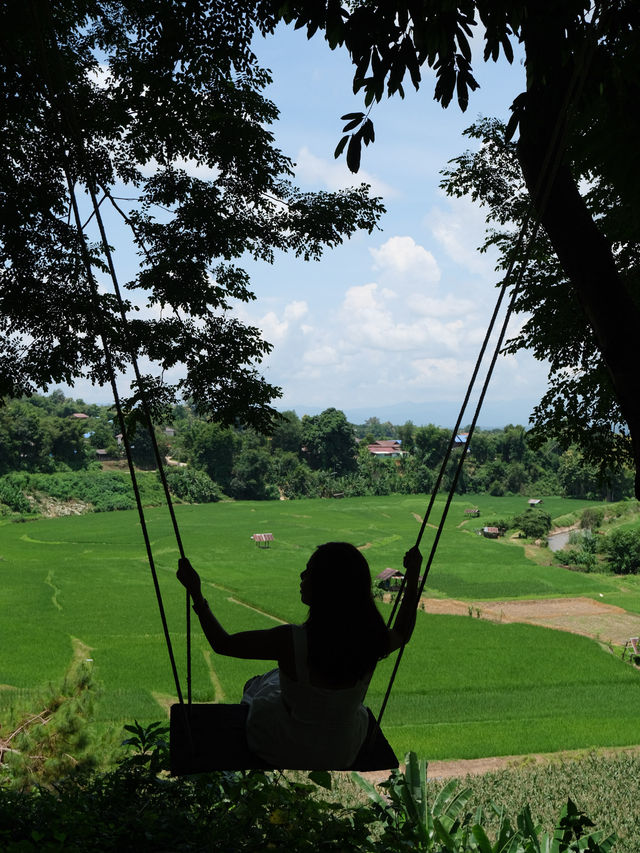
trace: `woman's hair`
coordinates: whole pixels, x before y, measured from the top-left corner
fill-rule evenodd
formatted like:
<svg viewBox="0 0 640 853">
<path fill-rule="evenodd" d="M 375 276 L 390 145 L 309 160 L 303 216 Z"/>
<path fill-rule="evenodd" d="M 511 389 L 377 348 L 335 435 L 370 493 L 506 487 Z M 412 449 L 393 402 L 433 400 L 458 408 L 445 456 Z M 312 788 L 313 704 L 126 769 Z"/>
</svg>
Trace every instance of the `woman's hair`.
<svg viewBox="0 0 640 853">
<path fill-rule="evenodd" d="M 369 566 L 363 554 L 352 544 L 344 542 L 330 542 L 318 547 L 307 564 L 310 575 L 310 608 L 307 623 L 309 642 L 309 663 L 313 669 L 339 682 L 355 681 L 373 671 L 378 660 L 389 653 L 389 635 L 385 624 L 373 600 Z"/>
</svg>

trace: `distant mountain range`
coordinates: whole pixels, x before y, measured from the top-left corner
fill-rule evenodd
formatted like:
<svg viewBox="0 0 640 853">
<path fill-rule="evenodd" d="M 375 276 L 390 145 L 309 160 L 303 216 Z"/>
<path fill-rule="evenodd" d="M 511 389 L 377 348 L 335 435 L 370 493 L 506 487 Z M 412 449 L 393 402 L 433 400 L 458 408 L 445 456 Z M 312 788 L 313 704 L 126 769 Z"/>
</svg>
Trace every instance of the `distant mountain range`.
<svg viewBox="0 0 640 853">
<path fill-rule="evenodd" d="M 430 424 L 451 429 L 455 423 L 461 402 L 440 401 L 424 403 L 405 402 L 394 404 L 373 404 L 369 406 L 351 407 L 328 403 L 326 406 L 300 405 L 278 405 L 277 408 L 283 410 L 294 410 L 301 418 L 304 414 L 315 415 L 330 407 L 341 409 L 351 423 L 361 424 L 371 417 L 376 417 L 383 422 L 388 421 L 395 425 L 401 425 L 410 420 L 417 426 Z M 509 424 L 520 424 L 526 427 L 529 423 L 529 417 L 534 405 L 529 398 L 504 401 L 487 401 L 483 407 L 478 422 L 478 427 L 485 429 L 501 428 Z M 473 406 L 467 408 L 462 424 L 463 427 L 470 423 L 473 415 Z"/>
</svg>

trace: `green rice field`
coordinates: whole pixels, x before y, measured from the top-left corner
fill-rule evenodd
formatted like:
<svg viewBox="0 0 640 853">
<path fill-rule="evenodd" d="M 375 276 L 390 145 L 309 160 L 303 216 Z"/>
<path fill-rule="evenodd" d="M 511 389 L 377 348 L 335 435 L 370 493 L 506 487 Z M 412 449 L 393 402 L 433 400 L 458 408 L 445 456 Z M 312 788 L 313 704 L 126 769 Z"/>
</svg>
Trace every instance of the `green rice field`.
<svg viewBox="0 0 640 853">
<path fill-rule="evenodd" d="M 438 616 L 419 613 L 414 638 L 406 651 L 386 714 L 383 729 L 400 757 L 410 748 L 431 759 L 466 758 L 637 744 L 640 673 L 592 639 L 524 624 L 500 624 L 466 616 Z M 60 680 L 74 656 L 89 660 L 102 689 L 96 704 L 96 725 L 114 731 L 135 718 L 144 723 L 163 718 L 176 693 L 136 513 L 125 511 L 0 525 L 0 573 L 3 605 L 0 621 L 0 723 L 16 707 L 27 706 L 42 685 Z M 298 597 L 298 577 L 315 545 L 336 538 L 364 547 L 374 575 L 388 566 L 401 567 L 403 553 L 415 540 L 427 501 L 414 497 L 393 496 L 360 499 L 225 503 L 175 507 L 186 552 L 203 576 L 206 596 L 228 630 L 271 627 L 279 620 L 303 622 L 306 612 Z M 454 501 L 429 579 L 427 595 L 475 601 L 513 598 L 591 596 L 640 613 L 640 586 L 632 579 L 572 572 L 532 562 L 519 544 L 484 539 L 473 532 L 485 519 L 511 516 L 525 507 L 525 499 L 475 496 Z M 178 553 L 166 510 L 148 510 L 148 525 L 178 666 L 185 680 L 185 595 L 174 576 Z M 193 701 L 238 701 L 245 680 L 270 665 L 215 656 L 207 647 L 193 618 Z M 393 662 L 384 660 L 377 670 L 367 699 L 375 712 L 379 706 Z M 588 503 L 548 497 L 543 506 L 554 517 L 571 517 Z M 271 548 L 258 548 L 250 538 L 254 532 L 273 532 Z M 478 505 L 482 517 L 464 521 L 463 510 Z M 435 531 L 428 526 L 421 550 L 427 554 Z"/>
</svg>

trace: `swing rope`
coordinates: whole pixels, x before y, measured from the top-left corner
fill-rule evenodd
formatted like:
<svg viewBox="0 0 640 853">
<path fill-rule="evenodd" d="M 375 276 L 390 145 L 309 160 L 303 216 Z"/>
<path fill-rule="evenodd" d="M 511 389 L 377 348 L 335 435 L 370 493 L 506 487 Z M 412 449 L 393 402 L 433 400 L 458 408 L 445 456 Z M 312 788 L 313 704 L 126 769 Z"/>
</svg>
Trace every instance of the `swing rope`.
<svg viewBox="0 0 640 853">
<path fill-rule="evenodd" d="M 484 339 L 444 457 L 414 547 L 419 547 L 440 485 L 450 458 L 460 426 L 482 363 L 505 293 L 510 285 L 516 263 L 520 259 L 520 265 L 502 324 L 468 432 L 445 503 L 417 594 L 415 604 L 417 610 L 430 571 L 465 459 L 497 360 L 502 348 L 517 296 L 521 286 L 541 224 L 541 217 L 546 207 L 562 159 L 567 130 L 567 122 L 563 120 L 582 90 L 597 43 L 597 37 L 593 37 L 584 45 L 582 53 L 577 59 L 565 92 L 562 107 L 558 114 L 535 187 L 528 204 L 490 322 Z M 377 719 L 380 726 L 406 646 L 405 641 L 398 651 Z M 404 576 L 388 622 L 390 628 L 398 605 L 405 592 Z M 525 243 L 525 237 L 531 225 L 531 229 Z M 535 198 L 538 208 L 533 207 Z"/>
<path fill-rule="evenodd" d="M 183 697 L 161 592 L 138 482 L 133 461 L 130 441 L 115 377 L 115 369 L 105 333 L 101 330 L 100 335 L 118 420 L 120 426 L 140 524 L 159 609 L 163 629 L 179 703 L 184 704 Z M 99 304 L 99 292 L 93 271 L 80 216 L 75 189 L 69 170 L 66 167 L 65 172 L 75 222 L 80 242 L 80 249 L 93 300 L 94 308 L 97 309 Z"/>
<path fill-rule="evenodd" d="M 87 184 L 101 238 L 101 244 L 107 260 L 109 272 L 121 317 L 126 349 L 130 357 L 140 396 L 140 402 L 147 430 L 151 440 L 154 455 L 164 493 L 166 504 L 170 517 L 177 546 L 181 558 L 186 557 L 165 470 L 164 461 L 161 456 L 146 395 L 143 386 L 136 352 L 128 334 L 126 313 L 110 247 L 107 238 L 106 231 L 97 198 L 93 181 L 89 180 Z M 192 700 L 191 655 L 191 618 L 190 595 L 186 591 L 186 631 L 187 653 L 187 685 L 188 705 Z M 157 575 L 154 565 L 152 572 L 161 613 L 164 613 L 161 594 L 157 580 Z M 115 397 L 119 420 L 124 421 L 119 400 Z M 130 471 L 133 470 L 133 462 L 128 458 Z M 153 565 L 153 559 L 150 555 L 150 566 Z M 124 429 L 123 436 L 127 433 Z"/>
<path fill-rule="evenodd" d="M 57 104 L 57 111 L 62 124 L 68 127 L 68 138 L 73 146 L 84 177 L 84 183 L 90 195 L 93 212 L 87 223 L 94 215 L 99 228 L 101 245 L 105 254 L 122 324 L 121 331 L 124 341 L 124 346 L 133 368 L 139 393 L 140 405 L 158 469 L 180 556 L 184 558 L 184 549 L 166 477 L 138 364 L 136 352 L 128 332 L 126 312 L 95 189 L 94 179 L 87 164 L 82 137 L 74 122 L 73 113 L 67 103 L 67 89 L 63 86 L 54 86 L 47 58 L 45 28 L 42 24 L 35 1 L 31 0 L 31 12 L 39 34 L 43 74 L 52 104 Z M 133 460 L 129 435 L 116 380 L 116 371 L 104 322 L 101 322 L 99 333 L 108 375 L 123 441 L 139 519 L 152 578 L 177 695 L 180 706 L 185 706 L 152 549 Z M 79 242 L 80 252 L 96 317 L 101 319 L 99 290 L 87 244 L 85 229 L 80 214 L 63 128 L 59 127 L 60 146 L 70 201 Z M 61 84 L 64 79 L 59 47 L 51 19 L 49 7 L 45 5 L 44 12 L 56 72 Z M 191 704 L 190 596 L 186 593 L 187 635 L 187 669 L 188 703 Z"/>
</svg>

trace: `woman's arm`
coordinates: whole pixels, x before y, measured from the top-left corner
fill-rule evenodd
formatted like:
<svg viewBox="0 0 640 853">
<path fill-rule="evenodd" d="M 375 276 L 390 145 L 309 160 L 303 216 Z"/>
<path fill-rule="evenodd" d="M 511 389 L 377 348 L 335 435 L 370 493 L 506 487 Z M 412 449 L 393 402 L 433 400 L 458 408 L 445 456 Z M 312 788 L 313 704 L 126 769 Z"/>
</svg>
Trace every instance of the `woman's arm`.
<svg viewBox="0 0 640 853">
<path fill-rule="evenodd" d="M 203 632 L 214 651 L 221 655 L 253 659 L 288 661 L 292 655 L 291 625 L 281 625 L 271 629 L 239 632 L 232 634 L 228 633 L 214 615 L 202 594 L 200 577 L 186 558 L 181 558 L 178 565 L 177 578 L 185 586 L 193 601 L 193 608 L 199 619 Z"/>
<path fill-rule="evenodd" d="M 390 652 L 406 644 L 412 635 L 416 621 L 419 572 L 422 560 L 422 556 L 418 548 L 414 546 L 405 555 L 403 563 L 406 570 L 405 581 L 405 587 L 402 600 L 395 619 L 393 626 L 390 630 Z"/>
</svg>

